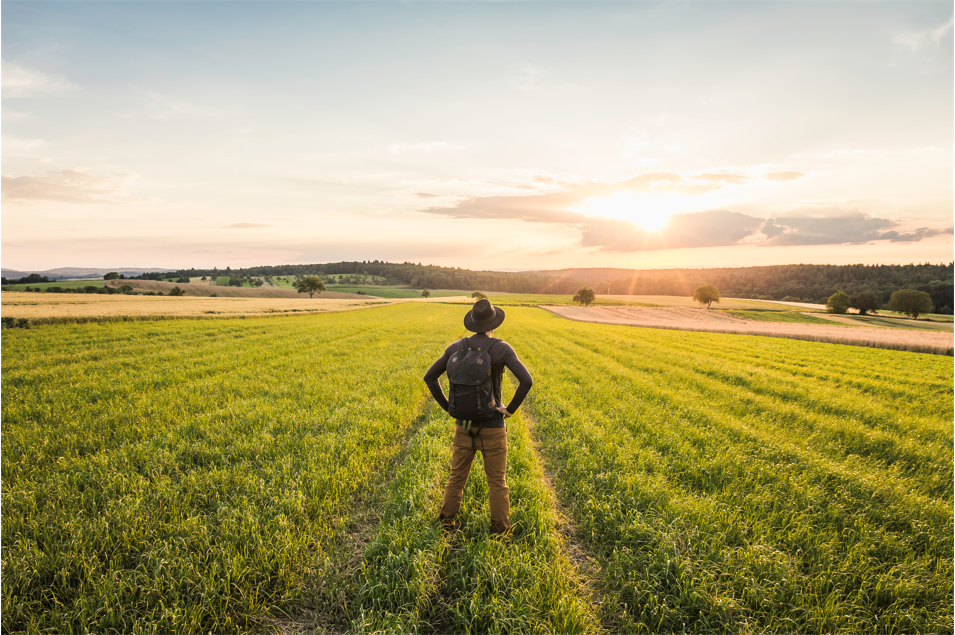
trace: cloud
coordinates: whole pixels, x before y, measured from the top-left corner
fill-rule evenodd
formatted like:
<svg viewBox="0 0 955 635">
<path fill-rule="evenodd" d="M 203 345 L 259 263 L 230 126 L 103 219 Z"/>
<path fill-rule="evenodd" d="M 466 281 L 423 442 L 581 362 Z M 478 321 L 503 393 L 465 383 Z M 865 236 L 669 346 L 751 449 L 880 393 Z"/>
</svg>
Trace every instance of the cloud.
<svg viewBox="0 0 955 635">
<path fill-rule="evenodd" d="M 418 197 L 424 199 L 428 199 L 439 198 L 443 195 L 428 193 L 420 192 L 415 194 Z"/>
<path fill-rule="evenodd" d="M 581 224 L 581 247 L 597 247 L 600 251 L 615 252 L 657 251 L 667 249 L 713 247 L 739 244 L 754 233 L 762 224 L 761 220 L 743 214 L 721 210 L 672 216 L 665 229 L 659 232 L 648 232 L 627 221 L 589 218 Z"/>
<path fill-rule="evenodd" d="M 65 169 L 42 174 L 15 177 L 11 176 L 2 176 L 2 199 L 12 201 L 33 201 L 42 200 L 72 203 L 123 203 L 146 202 L 152 200 L 132 197 L 128 193 L 128 189 L 137 178 L 136 174 L 128 173 L 105 176 L 97 176 L 79 169 Z"/>
<path fill-rule="evenodd" d="M 240 222 L 225 226 L 225 228 L 236 229 L 257 229 L 273 227 L 276 225 L 246 222 Z"/>
<path fill-rule="evenodd" d="M 223 115 L 225 111 L 206 107 L 148 90 L 140 89 L 139 92 L 147 99 L 149 112 L 148 117 L 157 120 L 180 119 L 211 118 Z"/>
<path fill-rule="evenodd" d="M 530 91 L 535 89 L 538 85 L 539 81 L 544 75 L 542 71 L 530 64 L 515 64 L 511 66 L 511 84 L 520 91 Z"/>
<path fill-rule="evenodd" d="M 913 242 L 935 235 L 952 233 L 952 229 L 922 228 L 904 233 L 898 232 L 898 221 L 873 217 L 854 209 L 808 207 L 795 209 L 766 219 L 726 210 L 717 210 L 671 215 L 665 228 L 656 232 L 647 231 L 629 221 L 596 216 L 578 210 L 581 203 L 589 198 L 604 198 L 620 192 L 698 194 L 723 187 L 747 182 L 752 177 L 736 172 L 710 172 L 686 176 L 660 172 L 645 174 L 617 183 L 585 183 L 569 186 L 564 191 L 525 195 L 469 197 L 452 206 L 426 208 L 417 211 L 457 219 L 494 219 L 566 225 L 580 231 L 579 246 L 606 252 L 631 252 L 741 245 L 768 246 L 861 244 L 872 241 Z M 798 172 L 776 172 L 762 175 L 769 180 L 784 181 L 805 176 Z"/>
<path fill-rule="evenodd" d="M 952 30 L 955 25 L 955 14 L 942 25 L 918 31 L 903 32 L 895 36 L 894 41 L 899 44 L 913 51 L 917 51 L 930 46 L 938 47 L 947 33 Z"/>
<path fill-rule="evenodd" d="M 40 156 L 40 150 L 47 145 L 47 141 L 40 139 L 26 139 L 17 137 L 13 137 L 4 135 L 1 142 L 3 156 L 34 157 Z"/>
<path fill-rule="evenodd" d="M 802 173 L 794 171 L 782 171 L 780 172 L 773 172 L 764 174 L 762 178 L 766 180 L 777 182 L 784 182 L 799 179 L 806 175 Z"/>
<path fill-rule="evenodd" d="M 4 98 L 20 98 L 37 97 L 67 92 L 77 88 L 63 78 L 49 75 L 25 67 L 15 63 L 2 60 L 0 64 L 0 94 Z"/>
<path fill-rule="evenodd" d="M 388 147 L 388 151 L 393 154 L 405 152 L 428 152 L 444 150 L 455 150 L 464 149 L 465 146 L 453 144 L 441 141 L 428 142 L 409 144 L 395 144 Z"/>
</svg>

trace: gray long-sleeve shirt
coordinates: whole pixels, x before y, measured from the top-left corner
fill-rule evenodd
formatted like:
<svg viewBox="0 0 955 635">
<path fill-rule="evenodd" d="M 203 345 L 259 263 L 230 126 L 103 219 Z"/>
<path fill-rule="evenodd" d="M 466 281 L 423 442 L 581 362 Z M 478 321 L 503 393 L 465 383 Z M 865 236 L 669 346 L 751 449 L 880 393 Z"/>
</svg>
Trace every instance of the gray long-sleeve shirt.
<svg viewBox="0 0 955 635">
<path fill-rule="evenodd" d="M 505 367 L 510 370 L 519 381 L 519 385 L 506 409 L 513 415 L 520 406 L 533 384 L 533 379 L 511 346 L 503 341 L 499 341 L 490 348 L 489 353 L 491 360 L 493 386 L 497 403 L 503 403 L 502 394 L 502 380 Z M 439 382 L 440 377 L 445 373 L 448 361 L 453 354 L 462 349 L 462 342 L 458 340 L 448 346 L 443 355 L 437 359 L 425 374 L 424 379 L 432 395 L 440 406 L 446 411 L 448 410 L 448 401 Z M 470 346 L 483 348 L 491 338 L 485 334 L 481 333 L 467 337 L 467 341 Z M 499 415 L 482 423 L 483 427 L 503 427 L 503 416 Z"/>
</svg>

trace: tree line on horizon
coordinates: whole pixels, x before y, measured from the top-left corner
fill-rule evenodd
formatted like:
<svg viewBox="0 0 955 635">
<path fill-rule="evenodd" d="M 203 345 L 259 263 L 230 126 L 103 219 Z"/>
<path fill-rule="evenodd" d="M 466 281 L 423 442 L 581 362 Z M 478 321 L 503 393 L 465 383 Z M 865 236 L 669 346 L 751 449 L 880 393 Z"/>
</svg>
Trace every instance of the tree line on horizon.
<svg viewBox="0 0 955 635">
<path fill-rule="evenodd" d="M 375 260 L 312 264 L 263 266 L 235 269 L 193 269 L 176 271 L 179 276 L 244 276 L 369 275 L 384 278 L 385 284 L 415 288 L 468 290 L 479 289 L 486 292 L 573 294 L 585 283 L 601 295 L 665 295 L 690 297 L 698 287 L 709 284 L 716 286 L 724 297 L 811 302 L 824 305 L 832 294 L 841 291 L 851 295 L 872 291 L 884 305 L 898 289 L 910 289 L 927 292 L 932 299 L 936 313 L 952 313 L 955 264 L 863 265 L 776 265 L 749 267 L 701 269 L 630 270 L 624 269 L 573 269 L 527 272 L 480 271 L 407 262 L 394 263 Z M 169 276 L 169 272 L 143 274 L 140 279 L 158 279 Z"/>
</svg>

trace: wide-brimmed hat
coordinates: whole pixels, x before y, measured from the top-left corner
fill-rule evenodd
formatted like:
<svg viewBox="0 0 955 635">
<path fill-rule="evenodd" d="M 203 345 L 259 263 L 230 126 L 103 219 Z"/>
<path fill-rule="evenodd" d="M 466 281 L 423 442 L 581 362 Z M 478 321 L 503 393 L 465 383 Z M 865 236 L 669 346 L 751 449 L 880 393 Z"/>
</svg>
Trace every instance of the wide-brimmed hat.
<svg viewBox="0 0 955 635">
<path fill-rule="evenodd" d="M 492 305 L 488 299 L 481 299 L 473 305 L 472 309 L 464 316 L 464 327 L 473 332 L 481 333 L 493 330 L 499 326 L 504 321 L 505 315 L 503 310 Z"/>
</svg>

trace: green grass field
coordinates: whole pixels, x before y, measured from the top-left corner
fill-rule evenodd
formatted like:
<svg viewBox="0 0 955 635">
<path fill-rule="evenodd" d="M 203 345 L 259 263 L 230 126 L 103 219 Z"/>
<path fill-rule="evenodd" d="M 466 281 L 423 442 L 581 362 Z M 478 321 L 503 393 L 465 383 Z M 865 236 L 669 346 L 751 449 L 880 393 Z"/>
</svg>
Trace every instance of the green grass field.
<svg viewBox="0 0 955 635">
<path fill-rule="evenodd" d="M 492 292 L 487 294 L 488 298 L 494 305 L 507 306 L 527 306 L 552 305 L 568 305 L 573 304 L 573 294 L 497 294 Z M 598 297 L 592 306 L 621 306 L 625 305 L 638 306 L 663 306 L 652 303 L 630 302 L 602 298 Z"/>
<path fill-rule="evenodd" d="M 937 320 L 929 321 L 923 319 L 915 320 L 908 318 L 873 315 L 862 316 L 851 314 L 846 314 L 846 317 L 866 325 L 893 328 L 952 331 L 952 321 Z"/>
<path fill-rule="evenodd" d="M 297 279 L 295 276 L 290 275 L 288 276 L 273 276 L 272 279 L 274 283 L 281 288 L 294 289 L 294 284 Z"/>
<path fill-rule="evenodd" d="M 462 335 L 462 305 L 407 303 L 353 312 L 282 318 L 100 323 L 2 331 L 3 631 L 234 632 L 258 631 L 447 632 L 950 632 L 952 628 L 953 541 L 952 358 L 782 339 L 632 328 L 570 322 L 535 308 L 512 306 L 497 335 L 513 344 L 536 379 L 530 398 L 508 427 L 513 536 L 508 542 L 488 537 L 486 490 L 480 460 L 476 460 L 456 533 L 444 533 L 435 521 L 450 454 L 451 423 L 429 397 L 420 377 L 449 342 Z"/>
<path fill-rule="evenodd" d="M 75 280 L 69 280 L 45 283 L 21 284 L 15 284 L 5 285 L 1 288 L 5 290 L 22 291 L 28 287 L 32 289 L 38 288 L 45 289 L 52 287 L 58 286 L 62 288 L 83 288 L 90 286 L 102 287 L 105 282 L 101 279 Z"/>
<path fill-rule="evenodd" d="M 388 299 L 403 298 L 421 298 L 421 290 L 407 288 L 391 287 L 369 286 L 339 285 L 326 285 L 329 291 L 349 293 L 359 293 L 359 291 L 370 296 Z M 430 297 L 448 297 L 466 295 L 463 291 L 447 290 L 436 290 L 430 292 Z"/>
<path fill-rule="evenodd" d="M 218 276 L 214 286 L 228 287 L 230 278 L 229 276 Z M 254 288 L 254 285 L 248 282 L 244 282 L 241 286 L 247 288 Z"/>
<path fill-rule="evenodd" d="M 749 320 L 757 321 L 816 324 L 832 325 L 837 323 L 826 319 L 805 314 L 801 312 L 795 311 L 759 310 L 723 310 L 724 313 Z"/>
</svg>

